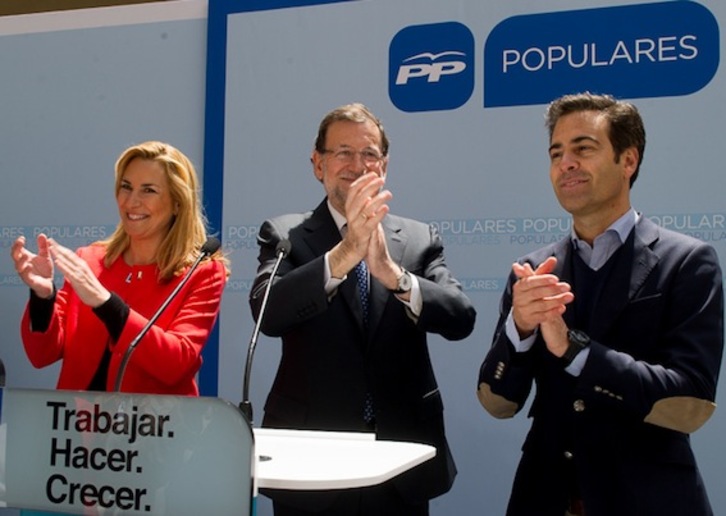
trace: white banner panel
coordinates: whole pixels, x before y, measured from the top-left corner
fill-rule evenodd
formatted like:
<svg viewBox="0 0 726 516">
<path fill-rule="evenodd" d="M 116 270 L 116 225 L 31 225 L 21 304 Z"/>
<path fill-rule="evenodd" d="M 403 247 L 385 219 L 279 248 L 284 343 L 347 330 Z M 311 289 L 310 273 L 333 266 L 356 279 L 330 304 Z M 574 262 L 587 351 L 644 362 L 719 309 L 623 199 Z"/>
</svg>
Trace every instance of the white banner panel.
<svg viewBox="0 0 726 516">
<path fill-rule="evenodd" d="M 25 389 L 0 389 L 0 502 L 3 506 L 91 515 L 104 514 L 166 515 L 195 514 L 247 514 L 253 503 L 254 448 L 252 430 L 237 407 L 216 398 L 119 394 Z"/>
</svg>

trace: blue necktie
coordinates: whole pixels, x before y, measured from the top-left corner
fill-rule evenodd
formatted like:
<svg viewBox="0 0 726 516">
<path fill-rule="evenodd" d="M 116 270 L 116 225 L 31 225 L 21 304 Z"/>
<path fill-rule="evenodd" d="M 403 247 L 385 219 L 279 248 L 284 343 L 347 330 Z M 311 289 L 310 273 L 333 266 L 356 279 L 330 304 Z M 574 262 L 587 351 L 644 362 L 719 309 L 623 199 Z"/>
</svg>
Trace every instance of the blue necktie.
<svg viewBox="0 0 726 516">
<path fill-rule="evenodd" d="M 368 321 L 369 307 L 369 292 L 368 283 L 369 279 L 368 274 L 367 267 L 364 261 L 361 261 L 355 268 L 356 279 L 357 287 L 360 299 L 365 324 L 367 325 Z M 363 410 L 363 418 L 366 423 L 371 424 L 374 419 L 374 413 L 372 397 L 370 393 L 366 393 Z"/>
<path fill-rule="evenodd" d="M 367 325 L 369 311 L 368 278 L 368 274 L 367 267 L 364 261 L 360 261 L 355 267 L 356 281 L 358 291 L 361 303 L 363 313 L 364 321 Z"/>
</svg>

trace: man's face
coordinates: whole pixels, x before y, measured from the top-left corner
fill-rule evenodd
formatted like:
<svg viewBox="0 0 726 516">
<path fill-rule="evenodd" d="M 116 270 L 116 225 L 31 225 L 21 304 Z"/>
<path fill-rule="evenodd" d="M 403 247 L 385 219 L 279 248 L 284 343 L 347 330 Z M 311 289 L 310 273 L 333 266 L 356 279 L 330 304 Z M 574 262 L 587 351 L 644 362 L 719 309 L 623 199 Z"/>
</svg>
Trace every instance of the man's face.
<svg viewBox="0 0 726 516">
<path fill-rule="evenodd" d="M 381 149 L 381 136 L 378 127 L 371 121 L 360 123 L 348 121 L 339 121 L 331 124 L 328 129 L 325 142 L 326 148 L 325 152 L 314 151 L 312 158 L 315 176 L 321 181 L 331 203 L 341 214 L 345 215 L 345 204 L 349 188 L 352 182 L 367 172 L 374 172 L 381 177 L 385 177 L 387 165 L 387 157 L 383 157 Z"/>
<path fill-rule="evenodd" d="M 638 161 L 638 151 L 633 147 L 626 150 L 617 158 L 608 136 L 609 122 L 601 113 L 594 111 L 582 111 L 569 114 L 560 118 L 554 128 L 550 144 L 550 178 L 558 201 L 565 210 L 572 214 L 576 225 L 580 222 L 606 227 L 624 213 L 630 206 L 629 194 L 630 188 L 629 184 L 630 178 L 636 169 Z"/>
</svg>

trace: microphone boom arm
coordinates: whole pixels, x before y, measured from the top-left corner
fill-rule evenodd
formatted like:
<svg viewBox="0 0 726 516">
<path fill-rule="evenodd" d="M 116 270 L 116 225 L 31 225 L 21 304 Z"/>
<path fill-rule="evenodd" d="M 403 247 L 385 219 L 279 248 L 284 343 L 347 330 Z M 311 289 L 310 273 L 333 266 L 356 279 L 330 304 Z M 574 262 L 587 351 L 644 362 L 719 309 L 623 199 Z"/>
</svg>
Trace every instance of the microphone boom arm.
<svg viewBox="0 0 726 516">
<path fill-rule="evenodd" d="M 239 403 L 239 408 L 247 418 L 251 425 L 253 422 L 253 410 L 249 395 L 250 380 L 253 357 L 260 331 L 261 325 L 266 308 L 273 281 L 281 264 L 282 260 L 286 257 L 290 250 L 290 242 L 287 240 L 283 240 L 278 243 L 276 250 L 277 258 L 270 273 L 268 282 L 265 288 L 263 297 L 258 314 L 259 315 L 255 324 L 248 348 L 243 388 L 243 400 Z"/>
</svg>

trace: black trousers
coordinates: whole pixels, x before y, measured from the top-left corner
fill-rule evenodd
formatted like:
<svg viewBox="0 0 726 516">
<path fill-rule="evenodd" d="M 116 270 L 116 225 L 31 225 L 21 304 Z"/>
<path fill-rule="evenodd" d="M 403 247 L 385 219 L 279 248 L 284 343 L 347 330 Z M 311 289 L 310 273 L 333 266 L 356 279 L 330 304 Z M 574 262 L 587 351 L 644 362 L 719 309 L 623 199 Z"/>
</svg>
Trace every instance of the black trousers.
<svg viewBox="0 0 726 516">
<path fill-rule="evenodd" d="M 334 491 L 335 495 L 328 491 L 319 494 L 326 498 L 330 497 L 332 503 L 319 510 L 302 509 L 288 505 L 285 501 L 273 500 L 274 516 L 429 516 L 429 501 L 414 505 L 406 503 L 390 481 L 381 485 L 355 489 Z M 315 497 L 315 493 L 305 493 L 311 497 Z"/>
</svg>

